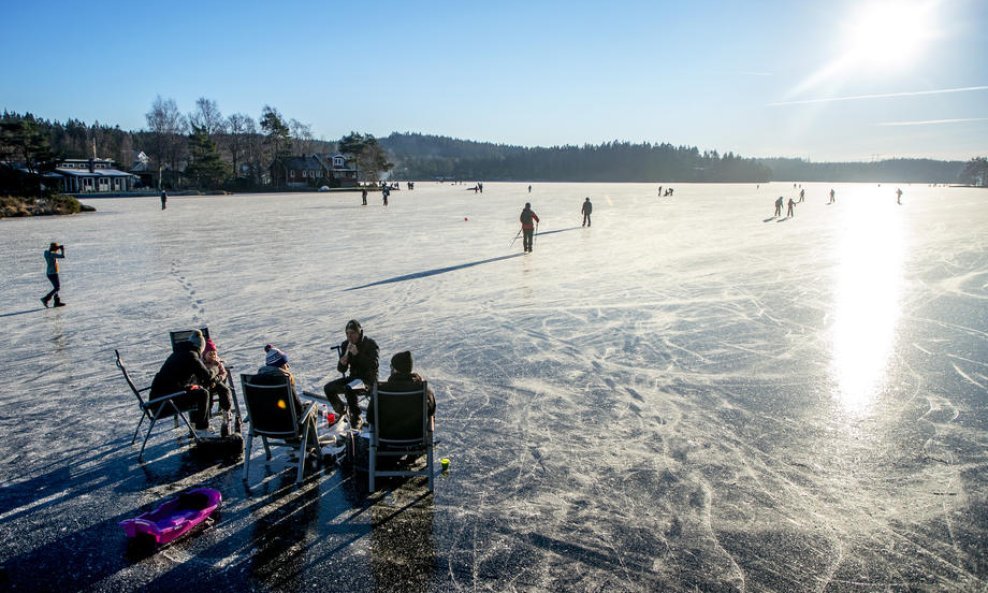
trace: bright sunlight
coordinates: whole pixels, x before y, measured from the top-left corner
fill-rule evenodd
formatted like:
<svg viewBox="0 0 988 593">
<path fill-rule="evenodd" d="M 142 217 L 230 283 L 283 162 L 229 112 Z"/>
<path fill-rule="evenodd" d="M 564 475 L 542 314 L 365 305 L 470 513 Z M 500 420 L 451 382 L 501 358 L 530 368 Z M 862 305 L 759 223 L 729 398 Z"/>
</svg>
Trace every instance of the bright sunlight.
<svg viewBox="0 0 988 593">
<path fill-rule="evenodd" d="M 908 65 L 922 53 L 928 41 L 934 37 L 935 17 L 935 3 L 931 1 L 889 1 L 885 0 L 861 5 L 847 23 L 844 38 L 847 58 L 852 64 L 877 67 L 900 68 Z"/>
</svg>

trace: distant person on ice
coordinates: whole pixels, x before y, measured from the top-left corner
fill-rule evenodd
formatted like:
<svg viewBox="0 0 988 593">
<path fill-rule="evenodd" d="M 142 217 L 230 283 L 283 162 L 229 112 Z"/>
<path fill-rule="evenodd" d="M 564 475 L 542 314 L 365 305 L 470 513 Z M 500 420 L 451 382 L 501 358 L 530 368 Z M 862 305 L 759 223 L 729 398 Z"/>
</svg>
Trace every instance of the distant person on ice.
<svg viewBox="0 0 988 593">
<path fill-rule="evenodd" d="M 830 204 L 835 203 L 835 190 L 831 188 L 829 195 L 830 199 L 828 203 Z"/>
<path fill-rule="evenodd" d="M 582 226 L 591 226 L 591 215 L 593 207 L 589 197 L 586 197 L 585 201 L 582 206 L 583 221 Z"/>
<path fill-rule="evenodd" d="M 57 260 L 65 257 L 64 245 L 60 245 L 56 242 L 51 242 L 48 250 L 44 252 L 44 257 L 46 261 L 46 275 L 53 287 L 51 291 L 41 298 L 41 301 L 46 308 L 49 306 L 49 301 L 54 297 L 54 307 L 60 307 L 66 305 L 60 300 L 59 293 L 60 288 L 59 271 L 59 265 Z"/>
<path fill-rule="evenodd" d="M 533 220 L 535 223 L 539 222 L 539 218 L 536 213 L 532 211 L 530 203 L 526 202 L 525 206 L 520 215 L 520 219 L 523 236 L 523 248 L 525 252 L 532 252 L 533 248 L 533 239 L 535 227 Z"/>
<path fill-rule="evenodd" d="M 897 188 L 896 192 L 897 200 L 897 204 L 901 205 L 901 197 L 903 193 L 901 189 L 902 188 Z"/>
<path fill-rule="evenodd" d="M 775 201 L 774 205 L 775 207 L 773 217 L 779 217 L 781 216 L 784 200 L 783 196 L 779 196 L 777 200 Z"/>
<path fill-rule="evenodd" d="M 362 205 L 366 206 L 367 204 L 367 197 L 368 193 L 366 188 L 362 189 Z"/>
<path fill-rule="evenodd" d="M 356 320 L 350 320 L 345 327 L 346 338 L 340 347 L 341 355 L 336 368 L 345 375 L 324 385 L 324 392 L 338 417 L 348 408 L 350 424 L 355 428 L 360 427 L 360 412 L 357 395 L 352 388 L 355 380 L 362 381 L 367 390 L 371 390 L 377 381 L 379 368 L 379 348 L 374 340 L 364 335 L 361 324 Z M 346 397 L 346 407 L 340 396 L 342 392 Z"/>
<path fill-rule="evenodd" d="M 787 210 L 787 218 L 790 218 L 794 216 L 794 206 L 795 202 L 793 198 L 788 199 Z"/>
<path fill-rule="evenodd" d="M 799 198 L 799 203 L 800 203 L 804 202 L 805 192 L 805 190 L 804 189 L 800 189 Z"/>
<path fill-rule="evenodd" d="M 160 197 L 161 209 L 164 210 L 166 209 L 167 195 L 166 191 L 162 190 Z"/>
</svg>

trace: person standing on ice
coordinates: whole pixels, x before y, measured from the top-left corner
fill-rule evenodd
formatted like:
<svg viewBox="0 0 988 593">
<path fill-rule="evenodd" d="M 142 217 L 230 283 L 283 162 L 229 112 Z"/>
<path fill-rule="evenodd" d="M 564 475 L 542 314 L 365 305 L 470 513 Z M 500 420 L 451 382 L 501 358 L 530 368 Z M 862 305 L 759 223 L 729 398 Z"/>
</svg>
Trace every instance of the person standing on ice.
<svg viewBox="0 0 988 593">
<path fill-rule="evenodd" d="M 835 190 L 831 188 L 829 195 L 830 199 L 828 203 L 830 204 L 835 203 Z"/>
<path fill-rule="evenodd" d="M 799 203 L 801 203 L 804 201 L 805 197 L 805 190 L 801 188 L 800 190 L 799 197 Z"/>
<path fill-rule="evenodd" d="M 780 217 L 782 213 L 782 208 L 784 201 L 783 196 L 779 196 L 775 203 L 775 208 L 773 216 L 776 217 Z"/>
<path fill-rule="evenodd" d="M 901 189 L 902 188 L 897 188 L 896 192 L 897 198 L 897 204 L 901 205 L 901 197 L 903 193 Z"/>
<path fill-rule="evenodd" d="M 523 248 L 525 252 L 532 252 L 533 248 L 533 241 L 535 226 L 533 222 L 538 223 L 540 219 L 537 215 L 531 208 L 531 204 L 527 201 L 520 215 L 520 220 L 523 236 Z"/>
<path fill-rule="evenodd" d="M 360 412 L 357 395 L 352 388 L 355 380 L 362 381 L 368 391 L 372 389 L 378 378 L 379 364 L 379 348 L 374 340 L 364 335 L 361 324 L 356 320 L 350 320 L 345 327 L 346 338 L 340 346 L 341 355 L 336 369 L 345 375 L 324 385 L 324 392 L 338 417 L 348 408 L 350 424 L 354 428 L 360 428 Z M 346 396 L 346 407 L 340 397 L 341 392 Z"/>
<path fill-rule="evenodd" d="M 582 226 L 591 226 L 591 215 L 593 207 L 589 197 L 586 197 L 585 201 L 582 206 L 583 221 Z"/>
<path fill-rule="evenodd" d="M 41 301 L 47 309 L 49 301 L 54 298 L 54 307 L 60 307 L 66 305 L 60 300 L 59 293 L 60 287 L 58 259 L 63 259 L 65 255 L 64 245 L 60 245 L 56 242 L 51 242 L 48 250 L 44 252 L 44 257 L 46 261 L 46 274 L 53 287 L 51 291 L 41 298 Z"/>
<path fill-rule="evenodd" d="M 787 218 L 790 218 L 794 216 L 794 206 L 795 202 L 793 198 L 788 199 L 787 208 Z"/>
</svg>

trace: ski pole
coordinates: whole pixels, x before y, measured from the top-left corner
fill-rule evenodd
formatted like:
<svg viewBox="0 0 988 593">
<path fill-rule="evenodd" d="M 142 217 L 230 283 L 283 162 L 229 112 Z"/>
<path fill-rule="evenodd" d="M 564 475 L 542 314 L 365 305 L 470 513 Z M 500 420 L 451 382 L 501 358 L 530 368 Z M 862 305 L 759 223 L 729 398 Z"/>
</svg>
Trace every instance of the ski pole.
<svg viewBox="0 0 988 593">
<path fill-rule="evenodd" d="M 520 229 L 513 239 L 509 245 L 509 249 L 517 239 L 520 235 L 521 237 L 522 230 Z"/>
</svg>

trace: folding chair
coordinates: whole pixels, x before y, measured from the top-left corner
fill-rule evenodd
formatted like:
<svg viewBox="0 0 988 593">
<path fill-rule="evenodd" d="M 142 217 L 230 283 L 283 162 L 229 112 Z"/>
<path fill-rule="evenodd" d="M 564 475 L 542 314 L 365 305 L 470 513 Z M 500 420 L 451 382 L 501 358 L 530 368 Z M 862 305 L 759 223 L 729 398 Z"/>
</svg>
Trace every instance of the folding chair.
<svg viewBox="0 0 988 593">
<path fill-rule="evenodd" d="M 138 400 L 141 411 L 141 418 L 134 432 L 131 445 L 136 441 L 139 430 L 145 419 L 151 420 L 137 460 L 143 461 L 143 453 L 154 426 L 159 419 L 173 416 L 176 420 L 175 427 L 177 427 L 179 419 L 185 424 L 194 440 L 198 443 L 198 438 L 186 414 L 194 408 L 180 405 L 184 402 L 176 401 L 179 396 L 185 395 L 185 390 L 156 397 L 146 401 L 142 393 L 150 390 L 150 386 L 143 388 L 137 388 L 130 376 L 121 358 L 119 351 L 115 349 L 116 363 L 129 387 Z"/>
<path fill-rule="evenodd" d="M 429 492 L 433 490 L 434 477 L 433 464 L 433 435 L 429 425 L 427 383 L 415 386 L 392 387 L 387 383 L 374 386 L 371 393 L 373 412 L 368 457 L 369 492 L 375 492 L 376 477 L 406 477 L 427 476 Z M 401 470 L 377 470 L 378 457 L 397 457 L 408 456 L 417 457 L 426 454 L 426 467 L 422 470 L 405 469 Z"/>
<path fill-rule="evenodd" d="M 175 331 L 169 332 L 172 349 L 174 351 L 177 344 L 183 342 L 189 341 L 189 339 L 193 334 L 195 330 L 181 330 L 179 331 Z M 205 339 L 209 339 L 210 337 L 209 331 L 207 327 L 204 327 L 199 329 Z"/>
<path fill-rule="evenodd" d="M 317 410 L 314 403 L 303 404 L 303 410 L 297 410 L 289 376 L 241 374 L 241 380 L 249 424 L 244 461 L 243 481 L 247 482 L 253 441 L 255 437 L 261 437 L 268 461 L 272 458 L 270 444 L 296 448 L 299 457 L 296 483 L 302 483 L 305 464 L 310 449 L 313 449 L 317 462 L 321 464 L 317 431 Z"/>
</svg>

